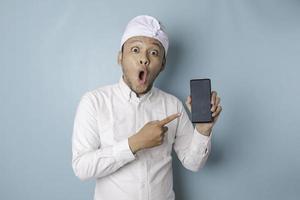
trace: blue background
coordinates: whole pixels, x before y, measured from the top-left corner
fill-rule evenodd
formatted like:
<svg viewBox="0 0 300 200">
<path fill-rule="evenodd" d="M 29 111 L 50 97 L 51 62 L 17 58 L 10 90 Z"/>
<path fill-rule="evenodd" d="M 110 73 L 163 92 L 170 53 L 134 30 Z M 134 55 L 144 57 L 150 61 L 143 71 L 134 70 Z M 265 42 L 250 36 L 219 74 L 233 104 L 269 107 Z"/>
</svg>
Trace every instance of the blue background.
<svg viewBox="0 0 300 200">
<path fill-rule="evenodd" d="M 276 200 L 287 199 L 291 200 L 300 198 L 300 123 L 299 119 L 300 103 L 300 0 L 208 0 L 186 1 L 157 0 L 147 1 L 92 1 L 32 0 L 24 1 L 0 0 L 0 7 L 0 132 L 0 200 L 26 199 L 31 200 L 93 199 L 94 181 L 81 182 L 73 173 L 71 166 L 71 140 L 74 116 L 80 98 L 84 92 L 105 85 L 117 82 L 122 74 L 117 63 L 117 54 L 120 40 L 125 26 L 130 19 L 139 14 L 147 14 L 155 16 L 161 20 L 166 27 L 170 37 L 170 46 L 166 69 L 158 78 L 156 86 L 177 96 L 184 101 L 189 92 L 189 79 L 211 77 L 213 89 L 217 91 L 222 100 L 223 112 L 214 129 L 212 151 L 206 166 L 197 173 L 186 171 L 174 158 L 174 189 L 179 200 L 208 200 L 223 199 L 238 200 L 269 199 Z"/>
</svg>

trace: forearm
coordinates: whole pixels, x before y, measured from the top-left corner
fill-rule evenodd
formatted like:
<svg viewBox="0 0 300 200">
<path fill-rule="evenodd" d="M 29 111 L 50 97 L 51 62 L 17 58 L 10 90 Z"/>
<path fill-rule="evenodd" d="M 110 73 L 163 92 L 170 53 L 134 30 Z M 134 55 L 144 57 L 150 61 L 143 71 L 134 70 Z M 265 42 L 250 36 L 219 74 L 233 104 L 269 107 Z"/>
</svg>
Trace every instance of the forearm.
<svg viewBox="0 0 300 200">
<path fill-rule="evenodd" d="M 185 168 L 186 168 L 192 171 L 197 171 L 204 166 L 206 162 L 210 152 L 211 147 L 211 143 L 210 138 L 201 134 L 195 129 L 191 139 L 189 137 L 189 142 L 185 143 L 186 142 L 178 140 L 174 147 L 179 159 Z"/>
<path fill-rule="evenodd" d="M 112 146 L 103 147 L 99 149 L 91 151 L 78 151 L 74 146 L 73 153 L 72 165 L 75 175 L 82 180 L 85 180 L 93 178 L 99 178 L 110 174 L 114 172 L 129 162 L 135 159 L 135 158 L 128 146 L 128 140 L 124 140 Z"/>
</svg>

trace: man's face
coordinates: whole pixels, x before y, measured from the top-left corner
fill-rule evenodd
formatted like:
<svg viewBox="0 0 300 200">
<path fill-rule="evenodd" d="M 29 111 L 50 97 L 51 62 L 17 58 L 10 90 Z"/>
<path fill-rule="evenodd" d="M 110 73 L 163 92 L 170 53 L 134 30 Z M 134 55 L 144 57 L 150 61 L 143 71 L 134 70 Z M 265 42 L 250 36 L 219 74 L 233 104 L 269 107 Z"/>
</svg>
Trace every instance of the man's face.
<svg viewBox="0 0 300 200">
<path fill-rule="evenodd" d="M 141 36 L 137 36 L 129 39 L 124 43 L 123 47 L 123 51 L 119 53 L 118 58 L 118 63 L 122 65 L 123 76 L 124 80 L 131 89 L 139 96 L 139 95 L 147 93 L 151 88 L 155 79 L 164 68 L 165 64 L 164 48 L 159 41 L 153 38 Z"/>
</svg>

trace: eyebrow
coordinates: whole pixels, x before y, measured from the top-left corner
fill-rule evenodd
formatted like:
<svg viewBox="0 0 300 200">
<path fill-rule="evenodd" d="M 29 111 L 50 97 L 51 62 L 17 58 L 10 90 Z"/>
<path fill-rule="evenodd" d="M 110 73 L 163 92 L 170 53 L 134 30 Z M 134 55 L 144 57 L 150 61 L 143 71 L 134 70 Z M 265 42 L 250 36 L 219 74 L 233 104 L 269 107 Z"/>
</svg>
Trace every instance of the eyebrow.
<svg viewBox="0 0 300 200">
<path fill-rule="evenodd" d="M 160 44 L 156 42 L 153 42 L 151 43 L 159 47 L 160 49 L 161 47 L 161 45 Z"/>
<path fill-rule="evenodd" d="M 131 44 L 135 42 L 144 43 L 142 41 L 138 39 L 135 39 L 128 42 Z M 159 47 L 160 49 L 161 47 L 161 45 L 160 44 L 156 42 L 153 42 L 151 43 Z"/>
<path fill-rule="evenodd" d="M 128 42 L 131 43 L 129 44 L 136 42 L 142 43 L 142 41 L 137 39 L 135 39 Z"/>
</svg>

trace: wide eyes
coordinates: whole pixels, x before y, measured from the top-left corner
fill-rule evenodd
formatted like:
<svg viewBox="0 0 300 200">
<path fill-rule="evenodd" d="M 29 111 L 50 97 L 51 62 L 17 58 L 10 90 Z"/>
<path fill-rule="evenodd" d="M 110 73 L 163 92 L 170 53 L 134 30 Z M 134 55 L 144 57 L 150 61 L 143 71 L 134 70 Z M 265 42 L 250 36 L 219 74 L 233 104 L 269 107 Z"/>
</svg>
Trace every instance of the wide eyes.
<svg viewBox="0 0 300 200">
<path fill-rule="evenodd" d="M 139 48 L 138 47 L 134 47 L 130 49 L 132 50 L 131 51 L 135 53 L 139 53 Z"/>
<path fill-rule="evenodd" d="M 151 49 L 150 54 L 154 56 L 158 56 L 158 51 L 156 50 L 152 50 Z"/>
<path fill-rule="evenodd" d="M 159 54 L 158 50 L 151 50 L 150 49 L 149 54 L 153 56 L 158 56 Z M 132 47 L 131 50 L 131 52 L 135 53 L 139 53 L 140 51 L 139 47 Z"/>
</svg>

